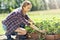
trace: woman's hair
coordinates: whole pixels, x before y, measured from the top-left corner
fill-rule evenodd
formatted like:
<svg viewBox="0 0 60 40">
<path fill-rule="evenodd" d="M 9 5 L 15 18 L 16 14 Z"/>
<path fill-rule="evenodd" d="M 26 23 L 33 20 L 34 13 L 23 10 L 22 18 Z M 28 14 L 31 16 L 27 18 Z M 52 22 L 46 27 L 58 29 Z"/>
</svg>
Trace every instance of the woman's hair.
<svg viewBox="0 0 60 40">
<path fill-rule="evenodd" d="M 24 1 L 21 6 L 22 8 L 27 6 L 32 4 L 31 3 L 30 1 Z"/>
</svg>

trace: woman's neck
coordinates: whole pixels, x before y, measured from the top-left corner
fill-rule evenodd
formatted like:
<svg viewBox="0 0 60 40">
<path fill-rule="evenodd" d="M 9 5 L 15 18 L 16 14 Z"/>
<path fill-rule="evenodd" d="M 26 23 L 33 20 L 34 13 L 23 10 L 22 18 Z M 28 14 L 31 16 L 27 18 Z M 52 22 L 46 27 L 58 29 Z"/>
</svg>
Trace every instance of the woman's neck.
<svg viewBox="0 0 60 40">
<path fill-rule="evenodd" d="M 22 11 L 23 15 L 26 15 L 26 13 L 23 9 Z"/>
</svg>

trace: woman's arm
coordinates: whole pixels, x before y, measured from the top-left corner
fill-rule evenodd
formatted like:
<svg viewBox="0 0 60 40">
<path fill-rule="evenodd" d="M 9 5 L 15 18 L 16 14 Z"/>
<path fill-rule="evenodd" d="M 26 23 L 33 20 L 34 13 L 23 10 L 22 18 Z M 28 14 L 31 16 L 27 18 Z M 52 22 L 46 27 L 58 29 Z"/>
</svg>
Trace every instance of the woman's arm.
<svg viewBox="0 0 60 40">
<path fill-rule="evenodd" d="M 30 19 L 27 20 L 31 22 L 34 23 L 31 19 Z"/>
<path fill-rule="evenodd" d="M 25 18 L 26 19 L 29 21 L 30 25 L 29 26 L 33 29 L 41 33 L 45 33 L 45 30 L 39 30 L 39 28 L 37 28 L 34 24 L 33 26 L 34 22 L 27 16 L 29 15 L 26 15 Z"/>
<path fill-rule="evenodd" d="M 39 28 L 38 28 L 34 25 L 31 23 L 29 24 L 31 24 L 30 27 L 35 30 L 41 33 L 45 33 L 47 31 L 43 30 L 39 30 Z"/>
<path fill-rule="evenodd" d="M 29 20 L 28 21 L 33 23 L 34 25 L 34 22 L 27 16 L 29 15 L 25 15 L 25 19 Z"/>
</svg>

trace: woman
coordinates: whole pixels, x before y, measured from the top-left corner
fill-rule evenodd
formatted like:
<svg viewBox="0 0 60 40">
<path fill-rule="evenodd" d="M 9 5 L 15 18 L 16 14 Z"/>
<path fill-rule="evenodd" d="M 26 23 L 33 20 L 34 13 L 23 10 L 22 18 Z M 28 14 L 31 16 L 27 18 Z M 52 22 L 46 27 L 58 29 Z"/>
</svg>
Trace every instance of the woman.
<svg viewBox="0 0 60 40">
<path fill-rule="evenodd" d="M 30 27 L 39 32 L 38 32 L 45 33 L 45 30 L 39 30 L 35 25 L 33 25 L 33 21 L 26 14 L 28 11 L 30 11 L 31 8 L 32 8 L 32 5 L 31 2 L 28 1 L 25 1 L 22 4 L 21 8 L 19 8 L 10 13 L 11 14 L 6 17 L 6 19 L 4 21 L 2 21 L 3 25 L 6 31 L 7 40 L 14 40 L 11 38 L 11 36 L 13 33 L 19 36 L 20 36 L 20 39 L 19 40 L 22 39 L 23 40 L 23 37 L 22 36 L 26 35 L 27 32 L 27 30 L 24 29 L 25 25 L 29 26 Z M 22 38 L 21 37 L 22 37 Z"/>
</svg>

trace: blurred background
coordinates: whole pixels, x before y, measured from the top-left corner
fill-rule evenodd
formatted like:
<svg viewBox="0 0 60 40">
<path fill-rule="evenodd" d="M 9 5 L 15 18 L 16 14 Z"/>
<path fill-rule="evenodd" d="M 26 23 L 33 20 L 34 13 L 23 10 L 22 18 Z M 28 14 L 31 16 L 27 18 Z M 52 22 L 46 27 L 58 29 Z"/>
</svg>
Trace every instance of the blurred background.
<svg viewBox="0 0 60 40">
<path fill-rule="evenodd" d="M 28 0 L 31 1 L 32 5 L 32 8 L 30 12 L 28 12 L 29 17 L 34 21 L 34 23 L 40 23 L 44 21 L 44 20 L 48 21 L 47 20 L 54 20 L 52 22 L 54 23 L 50 24 L 53 26 L 55 22 L 56 23 L 60 23 L 60 0 Z M 0 0 L 0 35 L 4 34 L 6 32 L 3 30 L 2 23 L 1 24 L 2 20 L 6 18 L 10 12 L 11 12 L 15 9 L 20 7 L 22 2 L 26 0 Z M 60 27 L 60 24 L 57 25 Z M 49 21 L 49 22 L 50 22 L 51 21 Z M 46 24 L 46 23 L 45 22 L 45 24 Z M 37 25 L 38 25 L 39 24 L 37 24 Z M 44 26 L 45 26 L 45 25 L 44 24 Z"/>
<path fill-rule="evenodd" d="M 31 11 L 44 10 L 56 9 L 60 9 L 60 0 L 28 0 L 31 1 L 33 6 Z M 26 0 L 0 0 L 0 12 L 10 12 L 14 9 L 20 7 L 21 3 Z"/>
</svg>

